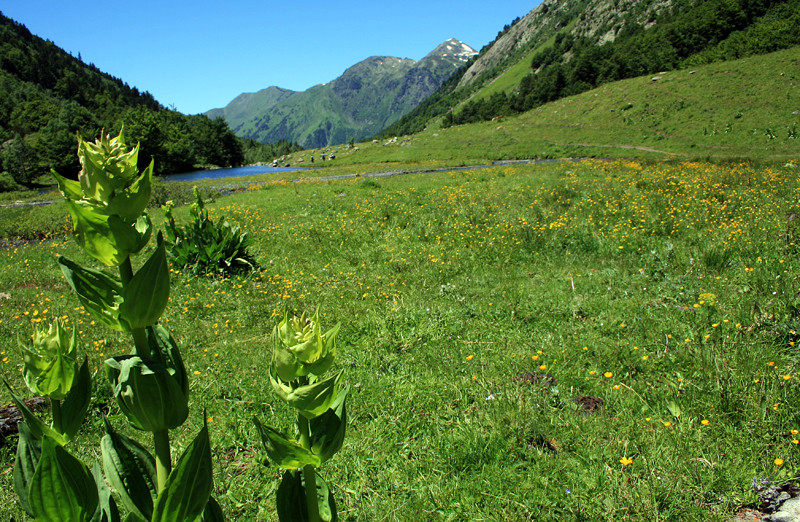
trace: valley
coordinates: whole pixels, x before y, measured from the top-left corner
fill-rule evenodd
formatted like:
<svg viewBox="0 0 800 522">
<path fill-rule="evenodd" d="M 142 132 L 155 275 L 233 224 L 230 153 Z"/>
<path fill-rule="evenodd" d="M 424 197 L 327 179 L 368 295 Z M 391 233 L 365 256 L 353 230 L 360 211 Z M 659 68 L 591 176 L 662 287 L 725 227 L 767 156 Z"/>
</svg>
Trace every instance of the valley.
<svg viewBox="0 0 800 522">
<path fill-rule="evenodd" d="M 0 520 L 66 520 L 352 520 L 432 521 L 451 520 L 798 520 L 790 511 L 800 500 L 800 227 L 800 56 L 797 1 L 649 0 L 547 0 L 504 27 L 479 51 L 449 38 L 420 60 L 375 55 L 348 67 L 340 77 L 302 92 L 271 86 L 235 97 L 228 106 L 188 117 L 55 47 L 10 19 L 0 20 L 0 340 L 0 409 Z M 110 137 L 75 148 L 75 138 L 99 138 L 101 129 Z M 22 399 L 32 399 L 37 411 L 18 414 Z"/>
</svg>

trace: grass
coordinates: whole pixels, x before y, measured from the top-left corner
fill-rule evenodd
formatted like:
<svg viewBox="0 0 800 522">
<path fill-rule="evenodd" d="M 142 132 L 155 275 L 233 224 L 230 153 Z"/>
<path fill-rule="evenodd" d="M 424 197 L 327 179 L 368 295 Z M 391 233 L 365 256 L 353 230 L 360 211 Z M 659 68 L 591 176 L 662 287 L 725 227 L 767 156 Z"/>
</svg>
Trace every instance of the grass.
<svg viewBox="0 0 800 522">
<path fill-rule="evenodd" d="M 425 520 L 616 519 L 725 520 L 739 507 L 757 502 L 752 480 L 784 481 L 796 477 L 800 464 L 799 372 L 798 231 L 794 214 L 800 212 L 800 184 L 795 167 L 747 163 L 657 162 L 621 160 L 521 165 L 382 178 L 258 184 L 208 205 L 211 214 L 240 223 L 254 240 L 253 252 L 263 271 L 225 279 L 172 272 L 171 300 L 163 321 L 178 339 L 191 377 L 191 419 L 174 437 L 177 447 L 186 444 L 202 423 L 201 410 L 208 409 L 214 455 L 216 496 L 230 520 L 275 520 L 274 495 L 280 471 L 262 464 L 252 416 L 272 426 L 290 417 L 264 381 L 269 358 L 268 333 L 284 311 L 321 307 L 324 324 L 342 323 L 338 363 L 350 384 L 348 433 L 343 450 L 321 470 L 336 495 L 342 520 Z M 81 343 L 92 367 L 101 370 L 103 358 L 128 351 L 127 337 L 94 325 L 71 294 L 54 263 L 57 253 L 88 263 L 71 240 L 57 235 L 44 242 L 0 250 L 0 335 L 0 374 L 25 396 L 16 341 L 29 335 L 31 324 L 63 315 L 80 330 Z M 94 460 L 103 413 L 120 429 L 126 429 L 102 371 L 98 371 L 90 416 L 72 449 L 89 462 Z M 12 486 L 13 447 L 0 448 L 0 518 L 21 517 Z M 187 216 L 185 207 L 175 210 L 179 222 Z M 603 406 L 586 413 L 582 404 L 599 404 Z"/>
</svg>

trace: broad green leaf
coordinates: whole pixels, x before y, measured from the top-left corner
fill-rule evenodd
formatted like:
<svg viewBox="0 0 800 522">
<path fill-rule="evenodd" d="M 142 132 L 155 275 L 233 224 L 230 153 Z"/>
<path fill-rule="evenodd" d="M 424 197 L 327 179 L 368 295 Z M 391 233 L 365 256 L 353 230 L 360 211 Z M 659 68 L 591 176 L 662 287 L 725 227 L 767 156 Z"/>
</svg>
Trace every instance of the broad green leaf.
<svg viewBox="0 0 800 522">
<path fill-rule="evenodd" d="M 322 460 L 310 451 L 304 448 L 295 442 L 289 440 L 272 428 L 263 425 L 256 419 L 253 420 L 260 434 L 264 448 L 271 462 L 278 466 L 291 469 L 296 468 L 301 468 L 306 465 L 320 466 Z"/>
<path fill-rule="evenodd" d="M 45 437 L 51 438 L 60 445 L 64 445 L 68 442 L 66 437 L 53 429 L 38 418 L 30 409 L 25 402 L 20 399 L 13 391 L 9 385 L 4 381 L 14 403 L 20 411 L 22 416 L 26 423 L 29 430 L 33 437 L 39 440 Z"/>
<path fill-rule="evenodd" d="M 74 329 L 70 332 L 65 326 L 62 319 L 58 318 L 47 326 L 35 325 L 31 341 L 27 343 L 19 342 L 24 362 L 22 370 L 24 379 L 30 390 L 38 395 L 45 396 L 58 401 L 63 400 L 71 388 L 78 370 L 75 347 L 77 343 L 77 335 Z"/>
<path fill-rule="evenodd" d="M 187 448 L 170 474 L 164 487 L 156 501 L 152 518 L 152 522 L 181 522 L 197 520 L 203 514 L 209 500 L 213 485 L 211 452 L 207 424 L 203 428 Z"/>
<path fill-rule="evenodd" d="M 188 377 L 186 371 L 179 348 L 175 340 L 168 330 L 162 325 L 157 324 L 146 329 L 148 342 L 151 350 L 151 357 L 157 360 L 169 369 L 175 370 L 174 376 L 178 381 L 184 395 L 188 397 L 189 391 Z"/>
<path fill-rule="evenodd" d="M 213 496 L 209 498 L 201 518 L 201 522 L 224 522 L 225 520 L 224 515 L 220 506 Z"/>
<path fill-rule="evenodd" d="M 141 239 L 140 234 L 135 227 L 133 222 L 124 219 L 117 215 L 107 213 L 107 209 L 84 200 L 76 201 L 67 200 L 67 204 L 72 219 L 77 241 L 86 253 L 107 266 L 118 266 L 131 254 L 139 250 Z"/>
<path fill-rule="evenodd" d="M 122 292 L 122 284 L 117 280 L 102 272 L 96 270 L 85 268 L 64 257 L 59 257 L 57 261 L 68 282 L 75 292 L 87 312 L 97 321 L 115 330 L 130 331 L 130 326 L 120 319 L 119 308 L 123 301 Z"/>
<path fill-rule="evenodd" d="M 92 475 L 97 487 L 99 503 L 91 522 L 120 522 L 120 515 L 117 506 L 105 481 L 99 464 L 95 462 L 92 469 Z"/>
<path fill-rule="evenodd" d="M 108 208 L 109 213 L 119 215 L 124 218 L 129 219 L 136 219 L 147 208 L 151 195 L 154 160 L 150 164 L 132 184 L 124 189 L 115 191 L 114 195 L 110 197 Z"/>
<path fill-rule="evenodd" d="M 322 462 L 325 462 L 341 449 L 345 435 L 346 427 L 346 413 L 345 400 L 349 388 L 340 390 L 335 402 L 332 405 L 324 414 L 309 420 L 311 447 L 313 453 L 319 456 Z"/>
<path fill-rule="evenodd" d="M 143 520 L 149 520 L 153 512 L 153 499 L 156 494 L 157 482 L 155 460 L 145 448 L 135 441 L 121 434 L 116 433 L 110 424 L 105 420 L 105 434 L 101 441 L 101 447 L 104 471 L 107 479 L 112 488 L 118 493 L 123 504 L 130 512 L 134 513 Z"/>
<path fill-rule="evenodd" d="M 34 392 L 50 398 L 53 400 L 61 400 L 65 398 L 67 393 L 73 382 L 78 369 L 74 359 L 58 356 L 50 360 L 49 364 L 45 367 L 36 380 L 35 388 Z"/>
<path fill-rule="evenodd" d="M 281 342 L 278 335 L 272 334 L 272 343 L 273 347 L 272 351 L 271 372 L 275 374 L 280 379 L 285 382 L 291 382 L 303 374 L 302 369 L 302 365 L 291 351 L 285 348 Z M 278 332 L 277 327 L 275 332 Z"/>
<path fill-rule="evenodd" d="M 58 183 L 60 191 L 67 199 L 76 200 L 83 198 L 83 192 L 80 183 L 77 181 L 66 178 L 58 174 L 55 170 L 51 169 L 51 172 Z"/>
<path fill-rule="evenodd" d="M 97 487 L 93 478 L 87 467 L 49 437 L 45 437 L 42 442 L 42 451 L 40 459 L 31 481 L 29 493 L 29 502 L 34 518 L 38 521 L 51 521 L 55 522 L 72 521 L 76 522 L 89 521 L 93 518 L 99 502 Z"/>
<path fill-rule="evenodd" d="M 61 415 L 62 421 L 61 432 L 70 440 L 77 434 L 83 422 L 91 400 L 91 376 L 88 367 L 88 357 L 81 366 L 76 379 L 73 384 L 72 388 L 61 404 Z"/>
<path fill-rule="evenodd" d="M 328 410 L 336 399 L 340 381 L 343 371 L 326 379 L 306 385 L 295 387 L 286 384 L 278 379 L 274 372 L 270 372 L 270 380 L 274 391 L 291 406 L 297 410 L 306 418 L 311 419 L 324 413 Z"/>
<path fill-rule="evenodd" d="M 139 269 L 124 289 L 122 302 L 119 309 L 120 315 L 131 328 L 140 328 L 152 325 L 156 323 L 166 307 L 168 301 L 170 288 L 169 277 L 169 271 L 166 259 L 166 252 L 164 243 L 159 234 L 158 246 L 146 263 Z"/>
<path fill-rule="evenodd" d="M 280 522 L 308 522 L 308 514 L 305 493 L 303 487 L 300 470 L 285 470 L 280 484 L 276 492 L 276 505 L 278 516 Z"/>
<path fill-rule="evenodd" d="M 309 522 L 305 492 L 305 480 L 301 470 L 286 470 L 276 493 L 276 504 L 279 520 L 283 522 Z M 318 508 L 321 520 L 328 522 L 338 522 L 338 516 L 334 498 L 327 484 L 320 475 L 316 473 L 316 484 Z"/>
<path fill-rule="evenodd" d="M 325 522 L 338 522 L 338 515 L 334 497 L 323 477 L 317 473 L 315 479 L 317 492 L 318 510 L 319 508 L 320 518 Z M 305 480 L 303 483 L 305 488 Z"/>
<path fill-rule="evenodd" d="M 137 253 L 145 247 L 149 241 L 152 233 L 152 222 L 147 212 L 145 212 L 135 221 L 134 227 L 139 237 L 138 242 L 132 251 L 131 254 Z"/>
<path fill-rule="evenodd" d="M 18 430 L 19 434 L 18 441 L 16 459 L 13 472 L 14 486 L 19 498 L 21 504 L 23 508 L 29 515 L 33 516 L 28 500 L 29 494 L 30 483 L 41 455 L 41 442 L 31 433 L 26 422 L 22 421 L 18 423 Z"/>
<path fill-rule="evenodd" d="M 169 369 L 158 361 L 137 356 L 119 356 L 105 360 L 108 377 L 114 385 L 114 394 L 122 411 L 133 426 L 139 429 L 152 432 L 168 429 L 173 429 L 183 424 L 188 415 L 188 398 L 182 391 L 179 379 L 175 377 L 175 370 Z"/>
<path fill-rule="evenodd" d="M 340 328 L 340 323 L 337 323 L 336 325 L 323 335 L 320 336 L 320 342 L 325 345 L 323 352 L 325 356 L 314 362 L 305 365 L 310 374 L 320 376 L 326 372 L 332 366 L 336 353 L 336 337 Z"/>
</svg>

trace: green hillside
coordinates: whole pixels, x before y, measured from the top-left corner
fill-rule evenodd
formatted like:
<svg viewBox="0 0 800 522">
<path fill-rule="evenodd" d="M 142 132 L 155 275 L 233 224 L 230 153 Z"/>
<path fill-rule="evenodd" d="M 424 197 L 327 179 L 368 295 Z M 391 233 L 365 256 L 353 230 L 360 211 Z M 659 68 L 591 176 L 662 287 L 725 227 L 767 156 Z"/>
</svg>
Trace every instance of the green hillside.
<svg viewBox="0 0 800 522">
<path fill-rule="evenodd" d="M 769 1 L 677 0 L 669 3 L 635 0 L 612 2 L 608 0 L 574 0 L 563 2 L 544 2 L 488 48 L 481 51 L 481 57 L 460 75 L 464 78 L 458 84 L 445 84 L 430 100 L 381 133 L 382 137 L 416 132 L 430 125 L 436 126 L 442 117 L 445 126 L 487 120 L 500 115 L 519 114 L 548 102 L 579 93 L 618 80 L 772 52 L 799 44 L 800 4 L 797 0 L 775 0 Z"/>
<path fill-rule="evenodd" d="M 546 104 L 523 114 L 495 121 L 453 126 L 445 129 L 434 128 L 398 139 L 359 144 L 358 150 L 340 151 L 336 158 L 339 165 L 372 163 L 430 165 L 436 164 L 463 165 L 539 157 L 619 157 L 739 159 L 744 158 L 784 161 L 799 158 L 800 100 L 796 94 L 800 80 L 800 49 L 796 47 L 775 53 L 664 73 L 655 81 L 651 75 L 607 84 L 593 90 Z"/>
<path fill-rule="evenodd" d="M 531 71 L 531 60 L 537 53 L 541 53 L 553 47 L 557 36 L 554 34 L 543 43 L 527 51 L 519 58 L 510 61 L 511 65 L 507 68 L 473 96 L 470 100 L 475 101 L 487 98 L 496 93 L 510 94 L 518 87 L 521 82 Z M 573 19 L 566 28 L 562 29 L 562 33 L 568 33 L 575 25 L 578 19 Z"/>
<path fill-rule="evenodd" d="M 238 136 L 264 143 L 274 143 L 280 140 L 296 142 L 306 147 L 316 147 L 346 143 L 352 138 L 358 140 L 373 136 L 397 120 L 432 93 L 474 54 L 473 50 L 458 40 L 449 39 L 419 61 L 385 56 L 372 56 L 350 67 L 339 77 L 328 83 L 317 85 L 303 92 L 296 92 L 274 87 L 240 95 L 224 108 L 211 110 L 205 114 L 211 118 L 223 117 Z"/>
</svg>

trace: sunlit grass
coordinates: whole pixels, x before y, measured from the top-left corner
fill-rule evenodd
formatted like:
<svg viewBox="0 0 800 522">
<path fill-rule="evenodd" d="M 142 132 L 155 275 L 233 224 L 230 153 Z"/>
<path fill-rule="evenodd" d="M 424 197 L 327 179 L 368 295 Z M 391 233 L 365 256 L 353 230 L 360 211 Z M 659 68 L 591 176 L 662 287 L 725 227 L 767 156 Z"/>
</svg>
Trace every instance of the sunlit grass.
<svg viewBox="0 0 800 522">
<path fill-rule="evenodd" d="M 173 269 L 171 301 L 162 320 L 178 339 L 191 377 L 191 420 L 175 441 L 185 445 L 208 409 L 215 463 L 216 496 L 231 520 L 275 520 L 273 491 L 280 473 L 260 464 L 253 415 L 272 425 L 285 418 L 266 381 L 268 334 L 286 308 L 299 311 L 319 305 L 327 323 L 341 322 L 339 363 L 353 387 L 348 400 L 349 430 L 343 451 L 324 467 L 327 481 L 334 484 L 342 520 L 725 519 L 738 507 L 755 501 L 752 479 L 780 480 L 795 476 L 800 466 L 797 365 L 800 318 L 796 213 L 800 213 L 800 185 L 793 167 L 679 162 L 649 164 L 626 160 L 511 166 L 389 178 L 262 184 L 207 205 L 212 219 L 224 215 L 254 238 L 253 252 L 262 271 L 228 278 L 190 276 Z M 54 260 L 58 253 L 82 259 L 73 242 L 57 239 L 0 251 L 0 361 L 0 374 L 25 395 L 16 340 L 30 334 L 31 324 L 64 317 L 77 326 L 92 367 L 129 349 L 126 337 L 94 325 L 62 280 Z M 97 373 L 98 390 L 82 440 L 96 442 L 102 411 L 122 428 L 103 373 Z M 0 450 L 0 517 L 20 516 L 11 487 L 12 449 Z M 88 462 L 93 444 L 77 443 Z M 175 219 L 187 219 L 186 208 L 179 208 Z"/>
</svg>

